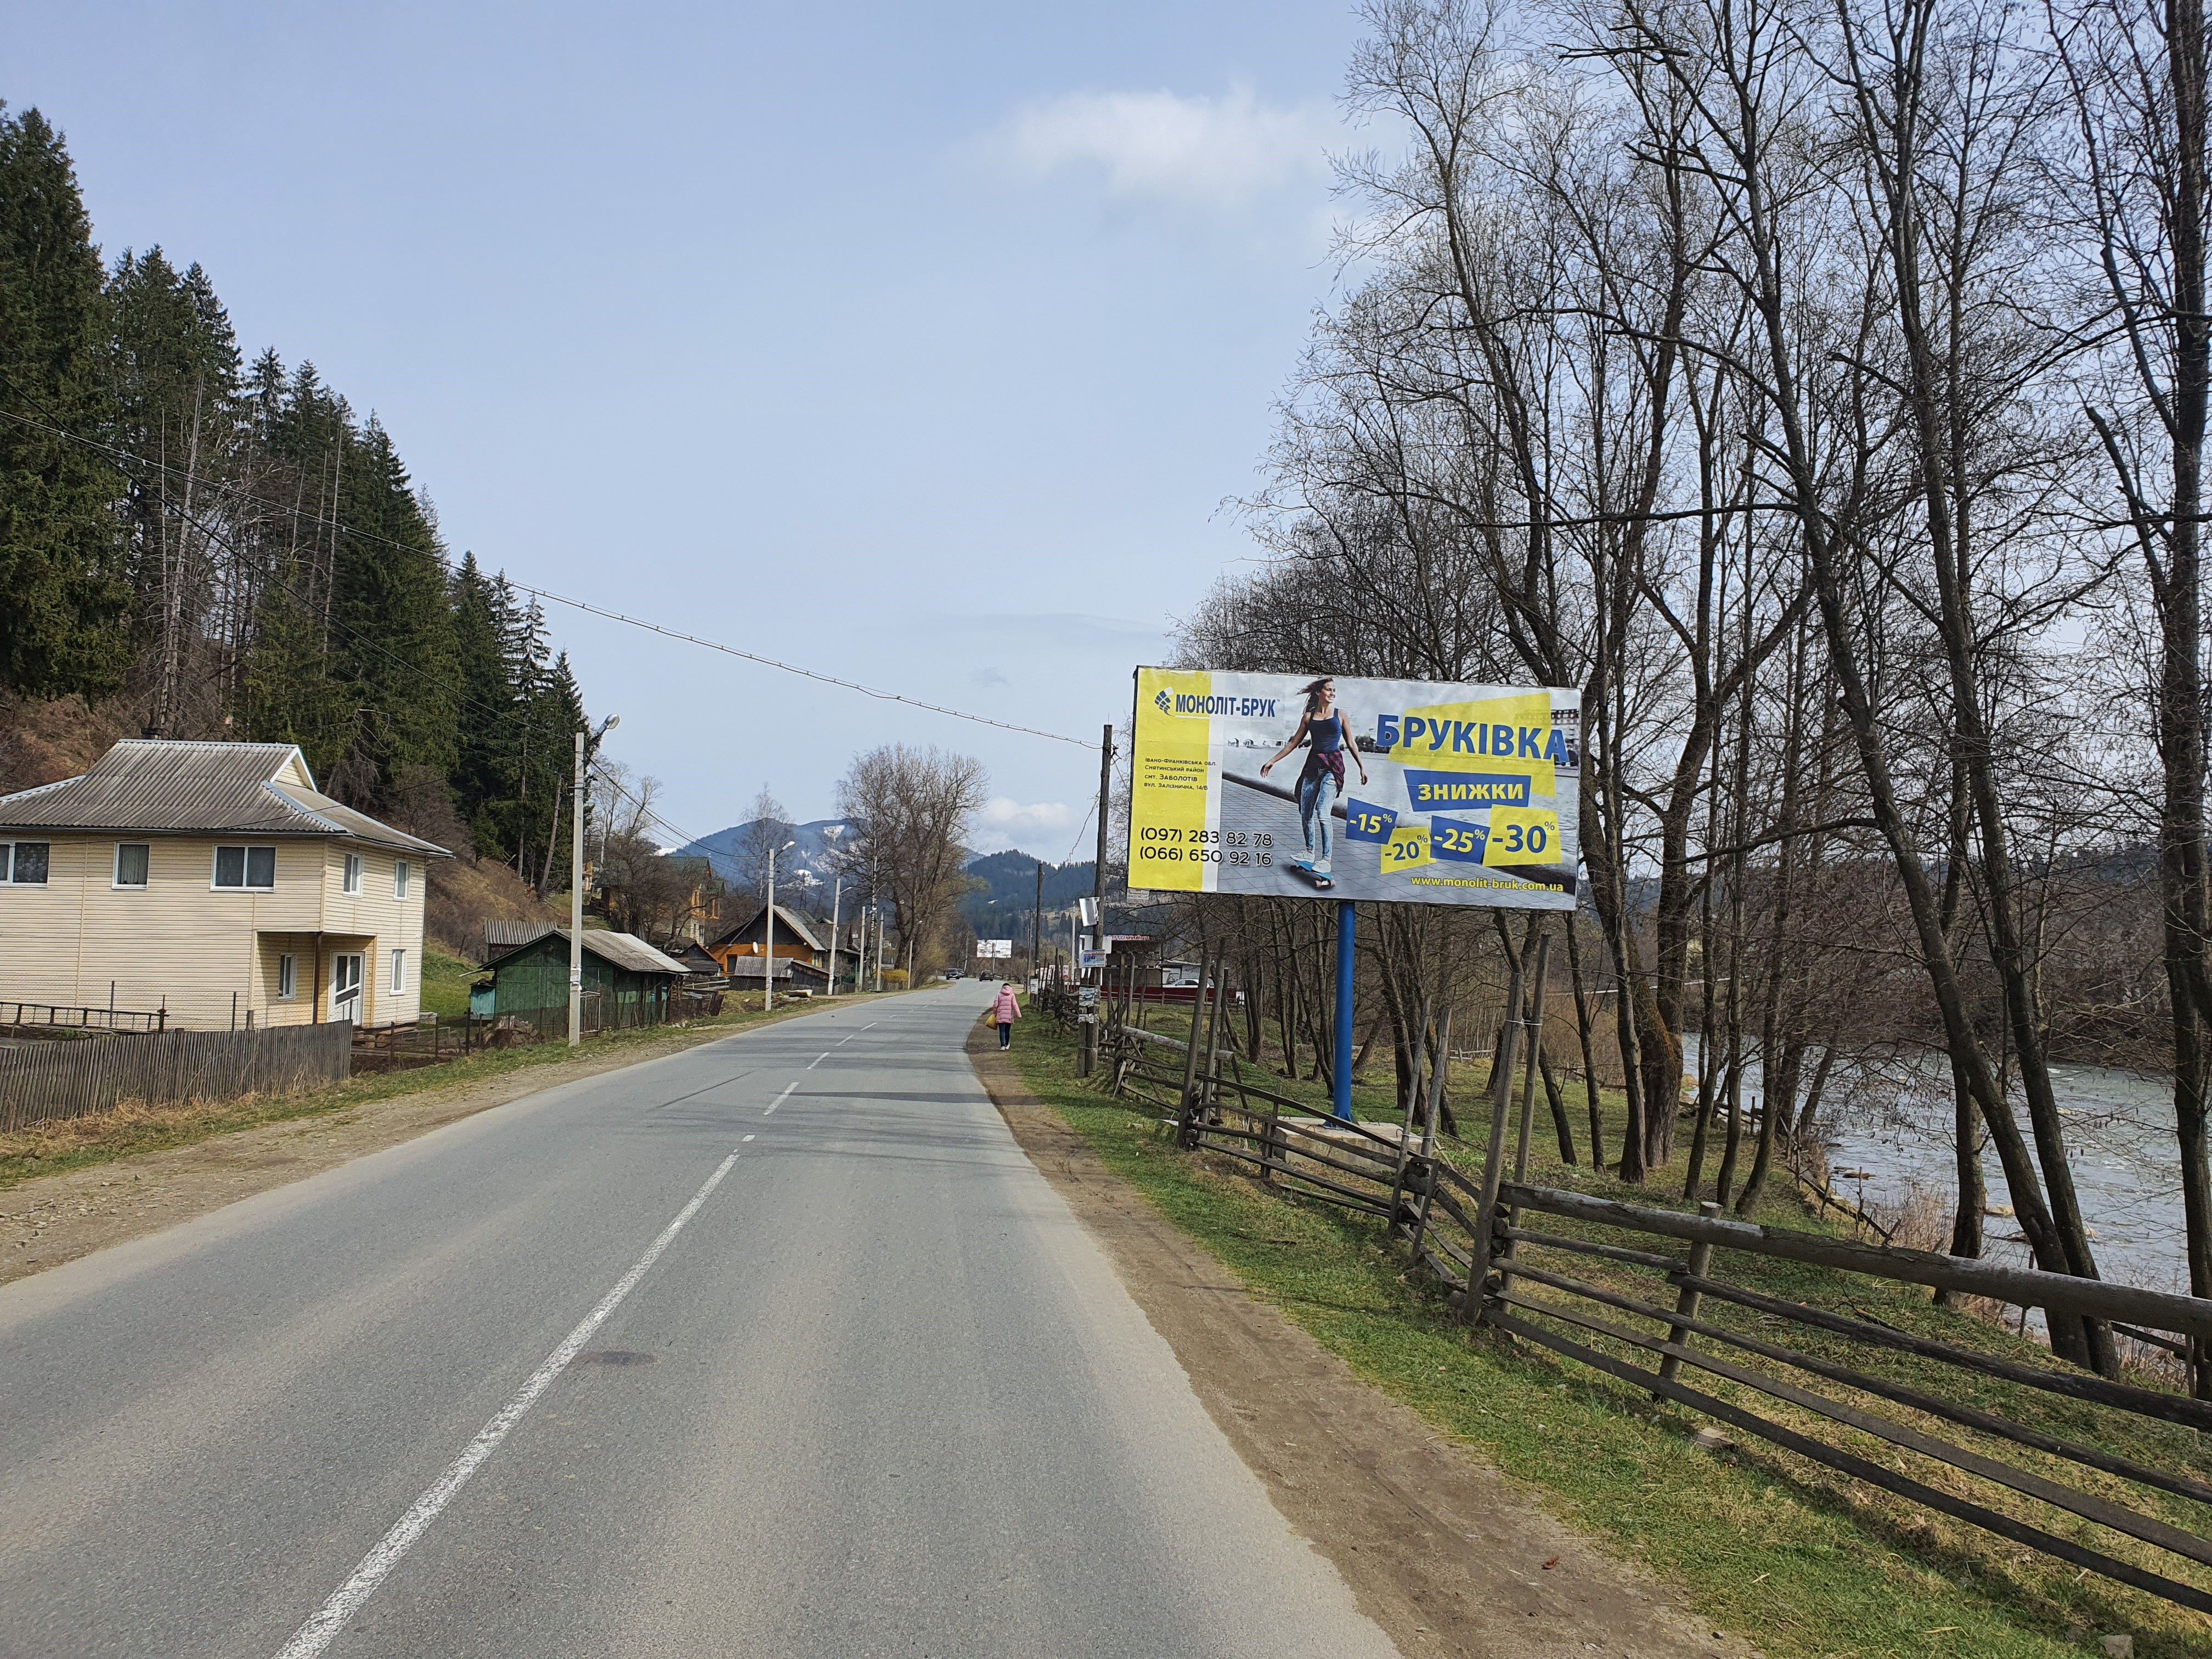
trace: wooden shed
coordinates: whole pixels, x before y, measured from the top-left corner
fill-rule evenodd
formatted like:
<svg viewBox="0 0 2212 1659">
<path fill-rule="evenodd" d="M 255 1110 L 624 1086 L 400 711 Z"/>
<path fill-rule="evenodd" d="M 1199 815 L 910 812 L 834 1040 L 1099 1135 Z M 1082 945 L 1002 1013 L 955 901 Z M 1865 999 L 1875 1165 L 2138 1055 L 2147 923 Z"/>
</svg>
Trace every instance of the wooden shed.
<svg viewBox="0 0 2212 1659">
<path fill-rule="evenodd" d="M 583 992 L 599 996 L 599 1024 L 604 1030 L 660 1024 L 670 1018 L 672 990 L 687 976 L 686 967 L 630 933 L 587 929 L 583 933 Z M 568 931 L 557 928 L 495 957 L 485 967 L 493 977 L 493 1013 L 534 1017 L 568 1005 L 570 947 Z"/>
</svg>

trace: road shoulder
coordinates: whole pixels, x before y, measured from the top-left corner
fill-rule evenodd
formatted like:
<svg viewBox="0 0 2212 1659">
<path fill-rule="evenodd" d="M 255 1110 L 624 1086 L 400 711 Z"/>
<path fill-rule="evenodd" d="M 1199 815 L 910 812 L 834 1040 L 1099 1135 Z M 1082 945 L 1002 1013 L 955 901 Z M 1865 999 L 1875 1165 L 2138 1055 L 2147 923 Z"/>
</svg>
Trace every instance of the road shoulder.
<svg viewBox="0 0 2212 1659">
<path fill-rule="evenodd" d="M 276 1188 L 289 1184 L 522 1097 L 823 1011 L 815 1006 L 731 1028 L 699 1024 L 602 1053 L 475 1077 L 223 1133 L 161 1150 L 132 1154 L 0 1188 L 0 1285 L 60 1266 L 108 1247 L 154 1233 Z"/>
<path fill-rule="evenodd" d="M 1563 1524 L 1495 1468 L 1438 1435 L 1416 1412 L 1385 1396 L 1276 1310 L 1254 1298 L 1234 1273 L 1105 1166 L 1088 1142 L 1034 1096 L 980 1024 L 967 1046 L 976 1073 L 1023 1150 L 1105 1249 L 1133 1299 L 1174 1352 L 1212 1419 L 1265 1485 L 1281 1514 L 1334 1563 L 1360 1604 L 1405 1654 L 1513 1655 L 1513 1659 L 1585 1659 L 1592 1653 L 1664 1659 L 1749 1653 L 1741 1642 L 1719 1637 L 1675 1595 Z"/>
</svg>

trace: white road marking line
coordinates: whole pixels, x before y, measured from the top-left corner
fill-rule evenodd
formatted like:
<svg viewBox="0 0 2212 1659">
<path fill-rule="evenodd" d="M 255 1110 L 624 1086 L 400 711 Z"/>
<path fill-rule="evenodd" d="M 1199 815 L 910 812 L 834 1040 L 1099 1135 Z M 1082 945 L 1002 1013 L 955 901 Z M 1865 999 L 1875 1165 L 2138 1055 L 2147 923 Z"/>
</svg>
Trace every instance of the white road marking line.
<svg viewBox="0 0 2212 1659">
<path fill-rule="evenodd" d="M 818 1055 L 805 1070 L 811 1071 L 823 1060 L 829 1057 L 828 1053 Z"/>
<path fill-rule="evenodd" d="M 633 1266 L 491 1419 L 487 1422 L 459 1456 L 421 1495 L 363 1559 L 349 1579 L 305 1623 L 281 1650 L 276 1659 L 312 1659 L 325 1649 L 415 1543 L 656 1261 L 727 1174 L 739 1156 L 735 1150 L 726 1158 Z"/>
<path fill-rule="evenodd" d="M 797 1085 L 795 1079 L 793 1083 L 789 1084 L 764 1112 L 763 1116 L 770 1115 L 795 1089 Z"/>
<path fill-rule="evenodd" d="M 756 1138 L 754 1134 L 748 1133 L 743 1137 L 743 1142 L 749 1142 Z"/>
</svg>

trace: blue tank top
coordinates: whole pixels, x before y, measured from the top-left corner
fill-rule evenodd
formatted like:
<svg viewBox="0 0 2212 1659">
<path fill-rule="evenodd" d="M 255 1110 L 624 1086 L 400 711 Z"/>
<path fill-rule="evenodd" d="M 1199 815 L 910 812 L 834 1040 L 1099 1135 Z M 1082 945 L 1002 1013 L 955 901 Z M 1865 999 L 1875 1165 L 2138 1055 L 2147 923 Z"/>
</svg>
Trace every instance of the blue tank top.
<svg viewBox="0 0 2212 1659">
<path fill-rule="evenodd" d="M 1343 739 L 1343 726 L 1341 714 L 1333 714 L 1324 718 L 1316 718 L 1310 722 L 1309 733 L 1313 749 L 1317 753 L 1331 753 L 1341 750 Z"/>
</svg>

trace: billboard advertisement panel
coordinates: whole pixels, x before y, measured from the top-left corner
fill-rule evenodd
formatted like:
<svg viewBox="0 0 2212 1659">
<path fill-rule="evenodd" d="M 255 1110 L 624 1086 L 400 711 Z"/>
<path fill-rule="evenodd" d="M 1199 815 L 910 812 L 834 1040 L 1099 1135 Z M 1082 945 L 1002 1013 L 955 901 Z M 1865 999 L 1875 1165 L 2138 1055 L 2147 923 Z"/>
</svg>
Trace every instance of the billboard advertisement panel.
<svg viewBox="0 0 2212 1659">
<path fill-rule="evenodd" d="M 1564 910 L 1574 908 L 1578 859 L 1579 696 L 1576 690 L 1343 678 L 1140 668 L 1136 676 L 1128 879 L 1130 888 Z"/>
<path fill-rule="evenodd" d="M 975 954 L 980 959 L 1010 959 L 1012 955 L 1012 941 L 1009 939 L 977 939 Z"/>
</svg>

